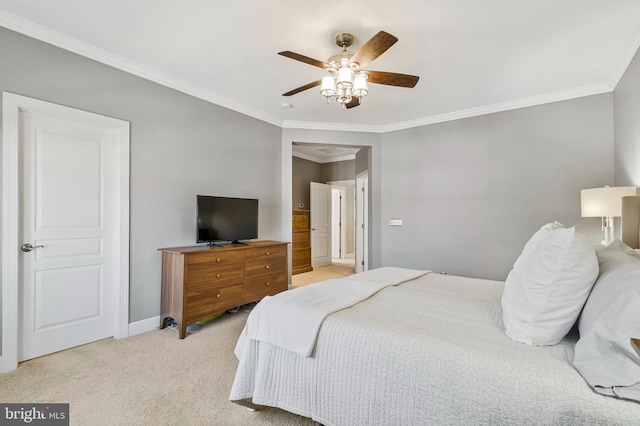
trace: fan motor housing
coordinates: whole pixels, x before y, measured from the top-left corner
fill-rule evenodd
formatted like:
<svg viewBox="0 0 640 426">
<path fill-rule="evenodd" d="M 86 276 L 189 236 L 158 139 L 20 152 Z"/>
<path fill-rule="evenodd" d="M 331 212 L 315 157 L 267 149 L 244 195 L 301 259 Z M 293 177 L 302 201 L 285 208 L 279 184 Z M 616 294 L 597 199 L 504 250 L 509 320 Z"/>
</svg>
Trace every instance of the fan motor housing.
<svg viewBox="0 0 640 426">
<path fill-rule="evenodd" d="M 337 35 L 335 40 L 337 45 L 342 48 L 345 49 L 350 46 L 352 45 L 353 41 L 354 38 L 352 34 L 348 33 L 341 33 Z"/>
</svg>

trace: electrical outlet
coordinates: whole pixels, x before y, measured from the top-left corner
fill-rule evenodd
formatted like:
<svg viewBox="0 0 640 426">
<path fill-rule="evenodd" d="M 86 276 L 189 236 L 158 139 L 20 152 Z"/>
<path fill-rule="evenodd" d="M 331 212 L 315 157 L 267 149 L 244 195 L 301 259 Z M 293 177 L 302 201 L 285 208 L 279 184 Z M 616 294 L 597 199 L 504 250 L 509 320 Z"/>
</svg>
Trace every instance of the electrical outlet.
<svg viewBox="0 0 640 426">
<path fill-rule="evenodd" d="M 390 226 L 402 226 L 402 219 L 390 219 Z"/>
</svg>

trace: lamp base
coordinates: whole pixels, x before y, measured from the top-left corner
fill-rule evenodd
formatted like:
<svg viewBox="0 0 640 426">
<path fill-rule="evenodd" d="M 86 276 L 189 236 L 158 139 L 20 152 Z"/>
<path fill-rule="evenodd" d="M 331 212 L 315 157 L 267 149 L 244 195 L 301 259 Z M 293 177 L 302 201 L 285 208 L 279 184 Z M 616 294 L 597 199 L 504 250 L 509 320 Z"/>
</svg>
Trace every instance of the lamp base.
<svg viewBox="0 0 640 426">
<path fill-rule="evenodd" d="M 601 219 L 603 220 L 602 224 L 602 228 L 604 232 L 604 239 L 602 242 L 603 245 L 607 246 L 611 244 L 614 240 L 614 224 L 612 215 Z"/>
</svg>

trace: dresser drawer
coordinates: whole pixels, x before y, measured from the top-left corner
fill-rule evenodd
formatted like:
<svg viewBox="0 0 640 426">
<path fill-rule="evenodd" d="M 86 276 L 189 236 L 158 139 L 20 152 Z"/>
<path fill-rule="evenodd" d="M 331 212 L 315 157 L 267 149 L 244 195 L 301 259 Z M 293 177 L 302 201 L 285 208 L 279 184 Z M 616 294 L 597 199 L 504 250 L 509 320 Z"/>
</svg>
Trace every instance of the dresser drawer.
<svg viewBox="0 0 640 426">
<path fill-rule="evenodd" d="M 245 278 L 250 278 L 255 276 L 279 272 L 286 270 L 286 263 L 287 249 L 286 245 L 281 245 L 277 246 L 270 246 L 258 248 L 254 248 L 246 250 L 245 265 Z"/>
<path fill-rule="evenodd" d="M 277 246 L 268 246 L 257 248 L 253 248 L 245 250 L 246 261 L 251 261 L 264 260 L 278 258 L 285 258 L 287 253 L 287 249 L 286 245 L 279 245 Z"/>
<path fill-rule="evenodd" d="M 219 265 L 208 267 L 192 267 L 188 269 L 186 276 L 187 289 L 193 289 L 203 287 L 208 287 L 217 286 L 234 282 L 242 281 L 244 277 L 244 271 L 240 262 L 235 264 Z"/>
<path fill-rule="evenodd" d="M 310 257 L 303 257 L 296 259 L 292 260 L 292 268 L 298 268 L 307 267 L 311 266 Z"/>
<path fill-rule="evenodd" d="M 249 278 L 262 275 L 280 272 L 286 270 L 286 257 L 275 257 L 267 259 L 257 259 L 247 260 L 245 264 L 245 278 Z"/>
<path fill-rule="evenodd" d="M 309 229 L 309 212 L 303 211 L 293 211 L 292 220 L 292 229 Z"/>
<path fill-rule="evenodd" d="M 190 254 L 186 256 L 186 264 L 189 266 L 203 266 L 224 265 L 237 263 L 241 263 L 244 258 L 244 252 L 237 250 L 230 250 L 226 251 L 221 251 L 201 252 Z"/>
<path fill-rule="evenodd" d="M 292 236 L 292 242 L 293 248 L 300 247 L 309 247 L 310 245 L 310 235 L 309 231 L 303 231 L 301 232 L 293 231 Z"/>
<path fill-rule="evenodd" d="M 276 273 L 270 275 L 254 277 L 245 281 L 244 292 L 244 299 L 250 301 L 257 301 L 268 295 L 274 295 L 280 292 L 287 290 L 288 286 L 287 281 L 287 275 L 286 270 L 282 272 Z"/>
<path fill-rule="evenodd" d="M 199 290 L 187 290 L 187 300 L 186 304 L 187 316 L 186 323 L 190 324 L 214 313 L 228 309 L 236 305 L 236 301 L 241 299 L 243 295 L 243 285 L 223 285 L 215 287 Z"/>
<path fill-rule="evenodd" d="M 305 261 L 309 262 L 311 258 L 311 249 L 309 248 L 302 248 L 300 249 L 293 249 L 292 252 L 292 262 L 294 263 L 297 261 Z"/>
</svg>

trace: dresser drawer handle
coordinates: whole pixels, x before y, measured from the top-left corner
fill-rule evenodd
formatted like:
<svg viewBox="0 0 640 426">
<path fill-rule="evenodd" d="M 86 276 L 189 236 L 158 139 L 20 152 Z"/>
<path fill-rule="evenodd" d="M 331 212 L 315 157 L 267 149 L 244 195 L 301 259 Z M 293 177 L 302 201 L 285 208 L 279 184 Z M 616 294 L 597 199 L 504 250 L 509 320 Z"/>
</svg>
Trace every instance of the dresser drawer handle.
<svg viewBox="0 0 640 426">
<path fill-rule="evenodd" d="M 270 265 L 265 265 L 265 269 L 269 269 L 270 267 Z"/>
<path fill-rule="evenodd" d="M 269 251 L 265 252 L 265 255 L 268 256 L 272 253 L 271 252 L 267 252 Z"/>
<path fill-rule="evenodd" d="M 265 285 L 265 286 L 269 286 L 270 284 L 270 282 L 266 282 Z"/>
<path fill-rule="evenodd" d="M 216 298 L 220 298 L 221 296 L 221 295 L 219 292 L 216 296 Z"/>
<path fill-rule="evenodd" d="M 217 258 L 216 261 L 217 262 L 221 262 L 222 259 L 221 258 Z"/>
<path fill-rule="evenodd" d="M 222 276 L 219 272 L 217 275 L 216 273 L 216 278 L 220 278 Z"/>
</svg>

